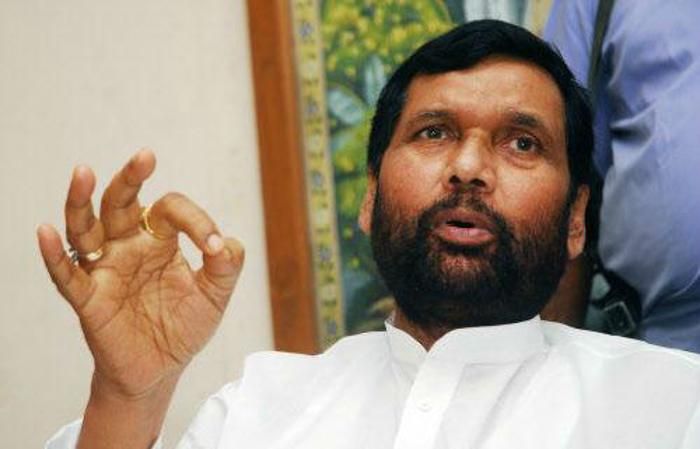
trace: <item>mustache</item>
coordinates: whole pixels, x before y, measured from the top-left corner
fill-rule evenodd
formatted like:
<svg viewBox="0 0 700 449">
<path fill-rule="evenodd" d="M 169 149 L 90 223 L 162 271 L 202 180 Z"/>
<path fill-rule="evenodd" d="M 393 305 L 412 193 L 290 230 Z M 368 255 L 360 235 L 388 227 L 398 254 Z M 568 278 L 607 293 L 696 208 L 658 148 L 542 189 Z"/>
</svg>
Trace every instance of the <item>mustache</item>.
<svg viewBox="0 0 700 449">
<path fill-rule="evenodd" d="M 436 216 L 441 212 L 448 210 L 459 208 L 466 209 L 481 215 L 488 221 L 496 232 L 499 239 L 516 240 L 511 227 L 503 216 L 487 204 L 476 194 L 466 191 L 452 193 L 435 203 L 423 212 L 418 221 L 418 228 L 420 233 L 426 234 L 430 232 L 436 224 Z"/>
</svg>

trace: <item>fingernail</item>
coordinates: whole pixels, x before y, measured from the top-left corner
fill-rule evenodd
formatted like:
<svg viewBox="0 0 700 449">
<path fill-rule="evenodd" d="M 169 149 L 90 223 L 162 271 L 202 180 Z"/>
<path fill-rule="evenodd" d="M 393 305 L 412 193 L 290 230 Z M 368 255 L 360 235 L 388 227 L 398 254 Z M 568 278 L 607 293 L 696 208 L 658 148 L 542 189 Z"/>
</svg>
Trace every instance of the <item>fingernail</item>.
<svg viewBox="0 0 700 449">
<path fill-rule="evenodd" d="M 82 164 L 74 166 L 73 173 L 72 172 L 73 177 L 77 177 L 78 176 L 88 168 L 84 165 Z"/>
<path fill-rule="evenodd" d="M 223 240 L 220 236 L 216 234 L 212 234 L 207 238 L 206 242 L 208 248 L 212 254 L 216 254 L 224 248 L 224 244 Z"/>
</svg>

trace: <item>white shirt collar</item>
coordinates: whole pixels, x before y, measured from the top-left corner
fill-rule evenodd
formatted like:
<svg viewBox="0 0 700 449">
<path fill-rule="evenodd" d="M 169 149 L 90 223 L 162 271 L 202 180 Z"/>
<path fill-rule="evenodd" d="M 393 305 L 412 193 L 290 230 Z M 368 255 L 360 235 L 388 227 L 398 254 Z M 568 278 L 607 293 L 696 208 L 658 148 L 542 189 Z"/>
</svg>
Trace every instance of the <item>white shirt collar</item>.
<svg viewBox="0 0 700 449">
<path fill-rule="evenodd" d="M 418 368 L 427 358 L 449 360 L 461 365 L 468 364 L 494 364 L 521 361 L 545 349 L 545 341 L 539 315 L 529 320 L 505 325 L 487 326 L 455 329 L 442 336 L 427 352 L 422 345 L 406 332 L 393 326 L 391 318 L 385 323 L 392 356 L 396 362 L 404 366 L 411 365 Z"/>
</svg>

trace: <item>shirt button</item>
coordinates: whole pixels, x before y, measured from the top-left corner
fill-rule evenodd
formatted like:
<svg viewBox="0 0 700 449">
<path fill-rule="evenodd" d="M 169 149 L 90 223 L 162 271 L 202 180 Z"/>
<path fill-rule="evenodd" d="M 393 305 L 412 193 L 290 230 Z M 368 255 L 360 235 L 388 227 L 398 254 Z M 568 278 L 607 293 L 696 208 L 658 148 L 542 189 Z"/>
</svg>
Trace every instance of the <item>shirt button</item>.
<svg viewBox="0 0 700 449">
<path fill-rule="evenodd" d="M 419 402 L 418 407 L 419 410 L 423 412 L 427 412 L 431 410 L 432 406 L 431 406 L 430 402 L 426 401 L 421 401 L 423 402 Z"/>
</svg>

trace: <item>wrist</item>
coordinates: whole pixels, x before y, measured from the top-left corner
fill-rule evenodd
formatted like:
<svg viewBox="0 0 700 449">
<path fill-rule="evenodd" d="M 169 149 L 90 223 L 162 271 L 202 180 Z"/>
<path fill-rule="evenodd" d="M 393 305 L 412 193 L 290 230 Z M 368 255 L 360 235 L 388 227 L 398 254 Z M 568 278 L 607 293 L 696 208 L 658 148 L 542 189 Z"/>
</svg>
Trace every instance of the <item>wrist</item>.
<svg viewBox="0 0 700 449">
<path fill-rule="evenodd" d="M 179 379 L 179 375 L 167 378 L 145 391 L 135 394 L 130 394 L 115 387 L 95 373 L 92 380 L 90 397 L 86 409 L 78 445 L 78 449 L 87 448 L 93 449 L 132 448 L 150 448 L 158 438 L 167 410 Z"/>
<path fill-rule="evenodd" d="M 126 385 L 120 382 L 116 382 L 108 376 L 95 369 L 92 376 L 90 392 L 90 398 L 98 400 L 123 403 L 124 405 L 131 406 L 147 407 L 162 402 L 164 398 L 169 398 L 173 393 L 184 369 L 180 369 L 172 372 L 151 383 L 134 386 Z"/>
</svg>

